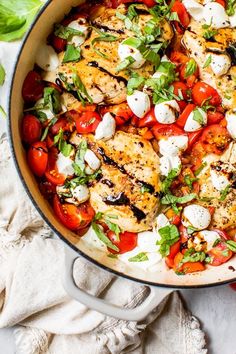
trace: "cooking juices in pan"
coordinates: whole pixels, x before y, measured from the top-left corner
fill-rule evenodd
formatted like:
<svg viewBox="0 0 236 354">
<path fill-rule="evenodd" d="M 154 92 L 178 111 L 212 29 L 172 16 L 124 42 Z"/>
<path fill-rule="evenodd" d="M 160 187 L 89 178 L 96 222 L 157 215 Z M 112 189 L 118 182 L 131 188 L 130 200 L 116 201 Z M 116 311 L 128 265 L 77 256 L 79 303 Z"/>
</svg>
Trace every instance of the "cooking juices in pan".
<svg viewBox="0 0 236 354">
<path fill-rule="evenodd" d="M 210 266 L 219 266 L 229 260 L 236 251 L 236 229 L 234 212 L 236 208 L 235 187 L 235 156 L 236 118 L 229 103 L 222 96 L 219 81 L 233 80 L 233 64 L 228 53 L 230 48 L 224 48 L 222 38 L 233 31 L 228 23 L 219 28 L 214 24 L 198 24 L 195 18 L 191 18 L 185 3 L 147 0 L 134 3 L 120 0 L 84 4 L 73 9 L 60 23 L 56 24 L 45 45 L 39 48 L 35 67 L 26 77 L 22 89 L 22 95 L 25 103 L 22 121 L 22 141 L 25 147 L 29 166 L 37 179 L 41 193 L 48 200 L 61 223 L 91 245 L 106 252 L 109 257 L 119 258 L 130 265 L 158 272 L 159 263 L 180 275 L 201 271 Z M 201 45 L 206 58 L 191 50 L 188 39 L 194 35 Z M 213 2 L 212 8 L 220 10 L 227 16 L 227 2 Z M 213 44 L 221 48 L 221 52 L 210 49 Z M 211 78 L 209 83 L 204 80 L 206 74 Z M 199 5 L 204 14 L 207 6 Z"/>
</svg>

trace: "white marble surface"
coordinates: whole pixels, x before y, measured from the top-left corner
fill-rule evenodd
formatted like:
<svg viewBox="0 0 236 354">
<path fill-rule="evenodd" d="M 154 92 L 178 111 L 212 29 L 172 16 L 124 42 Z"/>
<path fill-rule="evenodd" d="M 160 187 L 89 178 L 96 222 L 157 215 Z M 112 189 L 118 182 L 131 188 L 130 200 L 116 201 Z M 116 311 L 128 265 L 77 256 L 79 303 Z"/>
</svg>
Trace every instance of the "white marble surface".
<svg viewBox="0 0 236 354">
<path fill-rule="evenodd" d="M 221 287 L 205 289 L 186 290 L 181 292 L 188 308 L 200 321 L 203 328 L 206 334 L 208 354 L 236 354 L 236 292 L 232 291 L 228 286 L 221 286 Z M 15 349 L 13 333 L 13 329 L 0 329 L 0 354 L 16 354 Z M 155 354 L 162 354 L 157 352 Z"/>
</svg>

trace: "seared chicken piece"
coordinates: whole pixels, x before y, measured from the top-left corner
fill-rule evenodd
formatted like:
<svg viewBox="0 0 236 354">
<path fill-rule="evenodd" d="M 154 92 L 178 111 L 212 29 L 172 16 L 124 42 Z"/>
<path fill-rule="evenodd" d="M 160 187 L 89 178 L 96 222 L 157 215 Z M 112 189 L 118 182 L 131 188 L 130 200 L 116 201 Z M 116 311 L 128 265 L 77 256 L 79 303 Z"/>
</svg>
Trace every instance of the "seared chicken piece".
<svg viewBox="0 0 236 354">
<path fill-rule="evenodd" d="M 118 131 L 113 138 L 105 142 L 101 140 L 96 141 L 92 135 L 87 136 L 90 147 L 102 161 L 101 169 L 102 177 L 99 181 L 95 181 L 90 188 L 90 203 L 96 212 L 102 212 L 119 218 L 111 220 L 118 224 L 122 230 L 133 232 L 140 232 L 152 228 L 154 220 L 159 208 L 159 194 L 160 190 L 159 169 L 159 158 L 153 149 L 151 143 L 139 136 Z M 69 142 L 76 144 L 80 143 L 80 137 L 75 134 Z"/>
<path fill-rule="evenodd" d="M 203 36 L 204 30 L 201 24 L 193 20 L 192 20 L 189 27 L 185 32 L 183 39 L 183 43 L 187 50 L 190 56 L 194 58 L 199 67 L 201 79 L 212 86 L 218 91 L 222 98 L 223 104 L 227 109 L 234 109 L 236 104 L 236 65 L 235 47 L 236 39 L 236 29 L 226 28 L 218 29 L 216 34 L 213 40 L 206 40 Z M 204 68 L 204 64 L 205 64 L 210 54 L 211 56 L 211 62 L 208 66 Z M 213 72 L 213 67 L 220 72 L 217 74 Z"/>
<path fill-rule="evenodd" d="M 236 227 L 236 219 L 235 215 L 236 211 L 236 182 L 236 143 L 232 142 L 229 147 L 225 152 L 220 158 L 216 155 L 210 155 L 205 158 L 205 162 L 207 162 L 207 165 L 199 176 L 200 191 L 199 195 L 201 199 L 207 198 L 205 202 L 201 200 L 200 204 L 206 206 L 213 206 L 215 209 L 212 222 L 212 228 L 227 229 Z M 222 176 L 223 180 L 227 180 L 232 187 L 227 194 L 224 200 L 220 200 L 221 196 L 222 196 L 219 190 L 216 189 L 213 184 L 213 180 L 211 174 L 211 170 L 215 170 L 218 176 Z M 222 180 L 218 180 L 218 184 L 221 183 Z M 214 184 L 216 185 L 216 181 Z"/>
<path fill-rule="evenodd" d="M 124 39 L 135 36 L 130 30 L 125 29 L 124 22 L 116 17 L 116 11 L 121 11 L 124 15 L 127 11 L 126 7 L 122 5 L 117 9 L 104 9 L 99 8 L 97 18 L 93 13 L 92 25 L 101 31 L 110 35 L 117 37 L 117 41 L 93 41 L 101 35 L 92 29 L 88 37 L 81 47 L 83 59 L 76 63 L 71 62 L 69 63 L 61 64 L 58 69 L 58 73 L 63 74 L 70 83 L 72 71 L 76 71 L 81 79 L 88 93 L 92 98 L 94 103 L 101 104 L 118 104 L 126 100 L 126 88 L 128 77 L 126 70 L 117 72 L 116 68 L 120 61 L 118 54 L 118 46 Z M 133 70 L 145 77 L 149 77 L 153 74 L 154 70 L 153 64 L 146 62 L 141 68 Z M 164 19 L 160 24 L 162 31 L 162 38 L 170 41 L 173 35 L 171 27 Z M 144 5 L 139 5 L 142 9 L 142 13 L 138 18 L 141 29 L 152 17 L 147 11 Z M 94 48 L 102 54 L 101 56 Z"/>
</svg>

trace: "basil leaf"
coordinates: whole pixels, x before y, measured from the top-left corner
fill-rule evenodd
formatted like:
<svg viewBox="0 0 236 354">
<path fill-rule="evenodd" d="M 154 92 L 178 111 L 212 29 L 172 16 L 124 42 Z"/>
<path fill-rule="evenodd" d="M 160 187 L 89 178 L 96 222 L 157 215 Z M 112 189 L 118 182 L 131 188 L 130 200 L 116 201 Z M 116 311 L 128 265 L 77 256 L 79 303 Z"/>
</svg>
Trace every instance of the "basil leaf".
<svg viewBox="0 0 236 354">
<path fill-rule="evenodd" d="M 120 63 L 116 68 L 116 72 L 117 72 L 121 71 L 125 69 L 131 65 L 135 62 L 135 59 L 133 57 L 129 56 L 127 58 L 120 62 Z"/>
<path fill-rule="evenodd" d="M 97 178 L 97 176 L 101 174 L 101 170 L 96 171 L 95 173 L 91 175 L 87 175 L 83 172 L 80 169 L 76 164 L 72 164 L 73 167 L 76 175 L 77 175 L 77 177 L 66 181 L 65 185 L 69 188 L 71 188 L 73 189 L 80 185 L 84 185 L 93 180 Z"/>
<path fill-rule="evenodd" d="M 236 253 L 236 242 L 232 240 L 227 240 L 226 242 L 228 249 L 235 253 Z"/>
<path fill-rule="evenodd" d="M 62 63 L 75 62 L 79 61 L 81 58 L 81 50 L 78 46 L 77 48 L 73 45 L 72 44 L 68 44 L 66 48 L 66 50 L 63 58 Z"/>
<path fill-rule="evenodd" d="M 108 42 L 113 42 L 118 40 L 119 38 L 115 36 L 101 31 L 94 27 L 92 27 L 100 36 L 93 39 L 91 43 L 91 45 L 94 51 L 99 55 L 104 58 L 109 59 L 109 57 L 104 53 L 97 49 L 95 46 L 96 43 L 101 41 Z"/>
<path fill-rule="evenodd" d="M 187 229 L 187 233 L 190 235 L 197 231 L 197 229 L 191 226 L 188 226 Z"/>
<path fill-rule="evenodd" d="M 198 176 L 207 165 L 207 163 L 205 162 L 195 171 L 194 175 L 195 173 L 195 176 Z"/>
<path fill-rule="evenodd" d="M 129 95 L 133 94 L 134 90 L 138 89 L 142 86 L 143 86 L 145 82 L 145 78 L 141 76 L 137 73 L 136 72 L 132 72 L 131 75 L 131 77 L 128 82 L 127 87 L 127 94 Z"/>
<path fill-rule="evenodd" d="M 113 244 L 110 240 L 105 234 L 102 229 L 96 222 L 92 222 L 92 224 L 91 225 L 97 236 L 100 240 L 102 242 L 108 247 L 111 249 L 115 250 L 115 251 L 119 252 L 119 248 Z"/>
<path fill-rule="evenodd" d="M 199 180 L 197 179 L 199 178 L 193 178 L 189 175 L 185 175 L 184 178 L 184 180 L 186 184 L 189 188 L 191 191 L 193 187 L 193 183 Z"/>
<path fill-rule="evenodd" d="M 206 255 L 203 251 L 197 252 L 192 248 L 192 249 L 187 250 L 184 254 L 184 256 L 180 263 L 180 265 L 188 262 L 203 262 L 205 260 L 206 256 Z"/>
<path fill-rule="evenodd" d="M 233 16 L 235 14 L 236 4 L 236 0 L 227 0 L 226 3 L 226 12 L 229 16 Z"/>
<path fill-rule="evenodd" d="M 4 68 L 1 64 L 0 62 L 0 86 L 2 86 L 4 84 L 5 78 L 6 73 L 5 72 Z"/>
<path fill-rule="evenodd" d="M 42 111 L 37 111 L 37 109 L 34 113 L 36 116 L 40 121 L 42 123 L 46 122 L 48 119 L 46 114 Z"/>
<path fill-rule="evenodd" d="M 1 0 L 0 7 L 0 41 L 12 41 L 21 38 L 24 34 L 32 21 L 34 17 L 42 5 L 42 2 L 39 0 L 10 0 L 12 1 L 6 0 Z"/>
<path fill-rule="evenodd" d="M 150 193 L 150 188 L 147 186 L 143 185 L 140 189 L 141 194 L 144 194 L 145 192 Z"/>
<path fill-rule="evenodd" d="M 187 78 L 192 75 L 194 74 L 197 69 L 197 64 L 193 58 L 191 58 L 188 62 L 185 69 L 185 73 L 184 77 Z"/>
<path fill-rule="evenodd" d="M 79 146 L 76 153 L 75 158 L 75 163 L 80 169 L 83 172 L 85 168 L 85 164 L 84 157 L 87 150 L 88 149 L 87 142 L 84 138 L 79 145 Z"/>
<path fill-rule="evenodd" d="M 54 144 L 57 144 L 58 146 L 59 151 L 66 157 L 68 157 L 73 149 L 72 145 L 67 143 L 64 139 L 64 133 L 62 129 L 60 127 L 59 133 L 55 136 L 54 137 Z"/>
<path fill-rule="evenodd" d="M 218 34 L 218 30 L 214 29 L 211 28 L 211 23 L 210 25 L 204 24 L 203 26 L 202 24 L 202 29 L 206 30 L 203 33 L 203 37 L 206 39 L 210 39 L 216 35 Z"/>
<path fill-rule="evenodd" d="M 163 227 L 158 230 L 158 232 L 161 237 L 161 238 L 157 243 L 160 247 L 159 251 L 163 258 L 169 255 L 170 251 L 170 247 L 179 240 L 179 233 L 178 228 L 174 225 L 168 225 L 164 227 Z"/>
<path fill-rule="evenodd" d="M 142 45 L 142 41 L 140 39 L 133 37 L 131 37 L 127 39 L 122 42 L 122 44 L 128 45 L 137 49 Z"/>
<path fill-rule="evenodd" d="M 121 231 L 120 227 L 116 224 L 110 221 L 109 218 L 110 217 L 104 217 L 104 220 L 109 229 L 114 232 L 117 238 L 117 241 L 121 240 L 119 239 L 119 235 L 121 232 Z"/>
<path fill-rule="evenodd" d="M 202 126 L 206 125 L 205 124 L 205 120 L 204 122 L 203 114 L 201 113 L 205 113 L 200 110 L 202 109 L 197 108 L 193 110 L 193 120 L 197 122 Z"/>
<path fill-rule="evenodd" d="M 93 103 L 93 99 L 91 98 L 82 82 L 82 81 L 78 75 L 78 74 L 74 72 L 72 75 L 72 77 L 73 83 L 76 89 L 78 96 L 79 100 L 83 103 L 81 104 L 85 104 L 85 98 L 83 97 L 86 97 L 89 102 L 89 103 Z"/>
<path fill-rule="evenodd" d="M 144 252 L 142 252 L 140 253 L 135 256 L 128 259 L 129 262 L 139 262 L 148 261 L 149 259 L 146 253 Z"/>
<path fill-rule="evenodd" d="M 157 67 L 158 69 L 158 67 L 160 63 L 160 58 L 159 53 L 158 55 L 155 51 L 148 49 L 144 50 L 146 51 L 141 51 L 141 53 L 146 60 L 149 61 L 154 64 L 156 70 Z"/>
<path fill-rule="evenodd" d="M 71 37 L 76 36 L 83 36 L 84 38 L 84 33 L 78 30 L 74 29 L 70 27 L 66 27 L 60 24 L 56 24 L 54 28 L 54 34 L 58 37 L 67 40 L 71 39 Z"/>
<path fill-rule="evenodd" d="M 228 194 L 231 187 L 230 183 L 227 187 L 226 185 L 226 188 L 220 192 L 220 199 L 218 200 L 223 201 L 226 199 L 226 198 Z"/>
<path fill-rule="evenodd" d="M 50 122 L 48 124 L 44 130 L 43 135 L 42 133 L 41 141 L 44 141 L 47 136 L 50 126 L 54 125 L 56 123 L 57 119 L 58 118 L 52 118 Z M 41 113 L 43 113 L 42 111 Z"/>
<path fill-rule="evenodd" d="M 49 107 L 50 110 L 56 114 L 60 113 L 61 111 L 60 93 L 55 88 L 51 87 L 47 87 L 45 88 L 44 89 L 44 97 L 43 95 L 44 101 L 44 105 L 45 107 Z"/>
<path fill-rule="evenodd" d="M 210 54 L 207 58 L 207 59 L 204 64 L 203 67 L 203 68 L 207 68 L 211 63 L 212 61 L 212 57 Z"/>
<path fill-rule="evenodd" d="M 176 169 L 172 169 L 168 174 L 168 175 L 163 181 L 161 185 L 161 188 L 162 192 L 166 193 L 168 192 L 171 185 L 175 178 L 179 175 L 180 171 L 180 168 L 174 168 Z"/>
<path fill-rule="evenodd" d="M 191 193 L 191 194 L 183 196 L 184 197 L 177 197 L 171 194 L 167 194 L 161 199 L 161 203 L 164 205 L 174 204 L 178 203 L 179 204 L 184 204 L 189 202 L 193 200 L 194 199 L 196 199 L 197 195 L 195 193 Z"/>
</svg>

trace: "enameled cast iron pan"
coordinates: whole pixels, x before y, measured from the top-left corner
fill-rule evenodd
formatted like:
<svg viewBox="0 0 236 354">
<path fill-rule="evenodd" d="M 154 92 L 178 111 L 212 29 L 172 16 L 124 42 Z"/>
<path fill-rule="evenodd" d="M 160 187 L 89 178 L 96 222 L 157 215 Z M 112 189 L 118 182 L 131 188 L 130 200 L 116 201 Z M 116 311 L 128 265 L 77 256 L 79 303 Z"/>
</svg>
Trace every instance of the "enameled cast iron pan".
<svg viewBox="0 0 236 354">
<path fill-rule="evenodd" d="M 60 21 L 70 10 L 72 6 L 78 5 L 78 0 L 49 0 L 40 11 L 23 41 L 20 51 L 17 57 L 10 89 L 8 112 L 9 116 L 8 126 L 11 146 L 13 157 L 19 174 L 25 189 L 29 197 L 40 214 L 65 245 L 66 255 L 64 284 L 67 291 L 71 296 L 87 306 L 111 316 L 127 320 L 141 320 L 169 293 L 174 289 L 195 288 L 214 286 L 236 281 L 235 273 L 230 270 L 229 266 L 236 268 L 236 257 L 234 257 L 228 262 L 218 267 L 212 267 L 202 272 L 180 276 L 176 275 L 172 270 L 168 270 L 164 265 L 159 272 L 149 272 L 130 267 L 116 259 L 111 259 L 99 251 L 91 248 L 83 242 L 78 239 L 75 234 L 66 229 L 55 217 L 50 205 L 44 199 L 39 191 L 37 184 L 31 172 L 28 167 L 24 150 L 21 143 L 20 128 L 22 115 L 23 103 L 21 95 L 22 86 L 24 79 L 29 71 L 33 68 L 36 55 L 41 43 L 45 41 L 48 35 L 52 30 L 54 23 Z M 97 266 L 124 278 L 141 283 L 150 287 L 150 294 L 144 303 L 134 309 L 119 308 L 90 295 L 77 288 L 73 280 L 72 272 L 74 262 L 79 255 L 83 257 Z"/>
</svg>

